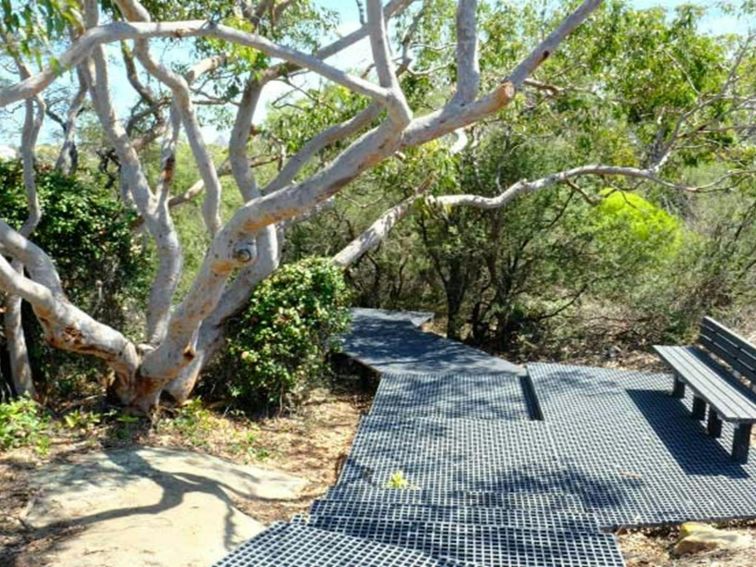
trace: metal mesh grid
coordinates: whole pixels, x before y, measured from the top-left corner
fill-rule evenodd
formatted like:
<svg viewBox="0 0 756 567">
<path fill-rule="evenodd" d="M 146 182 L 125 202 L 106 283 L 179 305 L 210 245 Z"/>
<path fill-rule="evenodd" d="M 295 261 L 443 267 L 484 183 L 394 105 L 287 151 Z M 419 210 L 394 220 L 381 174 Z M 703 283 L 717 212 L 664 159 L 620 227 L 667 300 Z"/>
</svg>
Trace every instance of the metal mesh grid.
<svg viewBox="0 0 756 567">
<path fill-rule="evenodd" d="M 510 421 L 443 419 L 424 417 L 398 419 L 393 417 L 375 416 L 365 416 L 361 422 L 350 453 L 355 456 L 374 456 L 415 454 L 419 453 L 431 455 L 443 454 L 452 457 L 468 457 L 479 455 L 514 464 L 536 461 L 556 462 L 555 452 L 549 431 L 549 424 L 535 421 Z"/>
<path fill-rule="evenodd" d="M 531 421 L 502 421 L 423 418 L 398 420 L 381 416 L 370 416 L 363 419 L 349 458 L 340 478 L 340 485 L 363 480 L 378 486 L 388 486 L 392 475 L 401 472 L 412 488 L 450 490 L 462 487 L 473 490 L 490 491 L 559 491 L 565 481 L 564 470 L 555 457 L 555 450 L 551 443 L 547 423 Z"/>
<path fill-rule="evenodd" d="M 529 420 L 528 406 L 521 384 L 521 378 L 514 374 L 442 375 L 433 374 L 383 374 L 370 413 L 372 415 L 406 417 L 413 417 L 418 415 L 447 418 L 514 420 Z"/>
<path fill-rule="evenodd" d="M 412 490 L 397 490 L 374 486 L 364 481 L 359 481 L 344 485 L 337 485 L 326 493 L 326 500 L 333 500 L 359 502 L 380 502 L 400 504 L 422 504 L 438 506 L 463 506 L 515 508 L 524 509 L 584 511 L 582 499 L 571 493 L 549 492 L 489 492 L 459 489 L 446 491 Z"/>
<path fill-rule="evenodd" d="M 362 538 L 420 551 L 437 558 L 446 558 L 468 565 L 492 567 L 565 567 L 570 566 L 593 567 L 623 567 L 624 563 L 613 536 L 599 533 L 591 534 L 511 528 L 472 524 L 464 525 L 441 522 L 413 522 L 365 518 L 319 517 L 314 520 L 317 527 Z"/>
<path fill-rule="evenodd" d="M 391 488 L 391 477 L 400 473 L 411 489 L 437 490 L 446 491 L 461 486 L 468 486 L 475 490 L 496 492 L 517 491 L 539 492 L 565 489 L 568 483 L 566 471 L 548 464 L 524 463 L 511 465 L 488 462 L 483 459 L 467 462 L 461 457 L 452 462 L 441 456 L 434 457 L 421 455 L 416 458 L 407 457 L 397 458 L 382 457 L 378 458 L 349 457 L 342 473 L 340 484 L 347 485 L 356 481 L 366 480 L 376 486 Z"/>
<path fill-rule="evenodd" d="M 215 565 L 215 567 L 340 567 L 349 566 L 372 567 L 452 567 L 456 563 L 433 559 L 419 552 L 322 530 L 300 524 L 277 524 L 245 543 Z"/>
<path fill-rule="evenodd" d="M 453 374 L 462 374 L 521 373 L 523 368 L 498 357 L 493 357 L 482 351 L 419 329 L 410 322 L 411 317 L 391 316 L 370 309 L 362 309 L 352 312 L 351 330 L 342 337 L 342 351 L 362 364 L 382 373 Z"/>
<path fill-rule="evenodd" d="M 668 395 L 672 379 L 666 375 L 567 366 L 534 364 L 527 367 L 546 422 L 524 420 L 522 390 L 508 379 L 498 383 L 491 377 L 387 376 L 378 393 L 372 414 L 363 419 L 340 483 L 313 507 L 310 523 L 276 527 L 248 543 L 218 566 L 357 565 L 419 565 L 618 566 L 623 564 L 613 537 L 596 533 L 586 509 L 595 514 L 601 527 L 670 523 L 691 519 L 709 520 L 756 517 L 756 459 L 745 466 L 731 462 L 729 453 L 733 427 L 725 423 L 721 439 L 706 436 L 703 424 L 690 417 L 691 399 L 677 400 Z M 390 489 L 385 486 L 391 475 L 399 470 L 415 489 Z M 456 561 L 442 564 L 417 551 Z M 428 401 L 428 411 L 422 411 L 424 395 Z M 461 398 L 474 396 L 468 405 Z"/>
<path fill-rule="evenodd" d="M 555 365 L 532 364 L 528 369 L 537 391 L 546 420 L 553 425 L 551 432 L 560 459 L 567 467 L 570 489 L 582 498 L 587 508 L 595 512 L 602 526 L 613 527 L 624 525 L 665 524 L 695 519 L 712 521 L 756 516 L 756 461 L 741 466 L 730 459 L 729 450 L 732 439 L 732 427 L 725 423 L 720 440 L 706 435 L 704 424 L 690 417 L 691 399 L 678 400 L 669 396 L 672 380 L 669 375 Z"/>
<path fill-rule="evenodd" d="M 438 506 L 414 504 L 326 500 L 318 500 L 313 503 L 310 511 L 311 517 L 379 518 L 391 521 L 410 521 L 443 522 L 457 524 L 472 524 L 519 528 L 561 531 L 569 531 L 577 533 L 595 533 L 599 530 L 594 514 L 581 512 L 553 510 L 472 506 Z"/>
</svg>

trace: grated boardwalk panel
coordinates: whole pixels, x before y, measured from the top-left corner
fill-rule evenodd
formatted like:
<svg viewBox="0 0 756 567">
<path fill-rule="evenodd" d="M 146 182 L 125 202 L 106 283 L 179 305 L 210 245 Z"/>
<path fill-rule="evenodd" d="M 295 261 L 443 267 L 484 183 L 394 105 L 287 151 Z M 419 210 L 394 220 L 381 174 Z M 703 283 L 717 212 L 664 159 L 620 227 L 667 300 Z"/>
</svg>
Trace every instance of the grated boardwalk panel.
<svg viewBox="0 0 756 567">
<path fill-rule="evenodd" d="M 215 567 L 392 567 L 453 567 L 456 563 L 431 558 L 419 552 L 318 529 L 298 523 L 276 524 L 243 544 L 232 553 L 215 565 Z"/>
<path fill-rule="evenodd" d="M 494 525 L 492 526 L 584 533 L 596 533 L 599 528 L 594 515 L 583 512 L 553 510 L 475 506 L 436 506 L 430 505 L 328 500 L 319 500 L 314 502 L 310 510 L 311 518 L 327 517 L 358 518 L 372 518 L 390 521 L 408 521 L 441 522 L 458 524 Z"/>
<path fill-rule="evenodd" d="M 535 461 L 556 463 L 555 451 L 547 423 L 536 421 L 508 421 L 444 419 L 421 417 L 399 419 L 394 417 L 370 416 L 362 418 L 351 452 L 355 456 L 373 456 L 415 454 L 441 454 L 464 457 L 482 455 L 513 464 Z"/>
<path fill-rule="evenodd" d="M 382 376 L 370 413 L 376 416 L 414 417 L 419 415 L 438 418 L 490 419 L 503 420 L 529 420 L 528 404 L 521 385 L 521 377 L 510 373 L 503 374 L 457 374 L 453 375 L 421 374 L 386 374 Z"/>
<path fill-rule="evenodd" d="M 584 511 L 582 499 L 573 493 L 512 491 L 508 492 L 490 492 L 460 489 L 444 491 L 434 490 L 398 490 L 375 486 L 363 481 L 359 481 L 346 485 L 338 485 L 327 492 L 325 499 L 354 502 L 381 502 L 397 504 L 420 504 L 436 506 L 459 506 L 496 507 L 553 511 Z"/>
<path fill-rule="evenodd" d="M 493 357 L 482 351 L 433 334 L 424 332 L 414 325 L 422 319 L 411 315 L 396 314 L 388 315 L 381 310 L 365 309 L 353 309 L 351 328 L 342 339 L 343 352 L 362 364 L 382 373 L 461 374 L 523 373 L 523 368 L 500 358 Z"/>
<path fill-rule="evenodd" d="M 450 559 L 463 564 L 490 567 L 563 567 L 571 566 L 592 567 L 622 567 L 624 563 L 612 535 L 598 533 L 590 534 L 507 528 L 485 525 L 469 525 L 440 522 L 413 522 L 365 518 L 317 517 L 313 524 L 319 528 L 346 534 L 372 541 L 378 541 L 395 546 L 417 550 L 436 558 Z"/>
<path fill-rule="evenodd" d="M 347 484 L 363 480 L 380 487 L 390 487 L 390 478 L 400 471 L 412 488 L 447 490 L 463 487 L 472 490 L 497 492 L 528 491 L 559 491 L 565 483 L 565 470 L 556 459 L 547 423 L 532 421 L 504 421 L 419 418 L 401 420 L 379 416 L 364 417 L 338 484 Z"/>
<path fill-rule="evenodd" d="M 385 373 L 369 415 L 363 418 L 339 483 L 312 507 L 309 523 L 299 517 L 290 525 L 277 525 L 246 544 L 218 566 L 298 566 L 417 565 L 615 567 L 623 565 L 614 537 L 598 532 L 595 528 L 673 523 L 692 519 L 715 520 L 756 517 L 756 460 L 743 466 L 729 460 L 732 427 L 725 423 L 721 439 L 708 438 L 702 423 L 690 417 L 691 398 L 680 400 L 668 396 L 672 379 L 669 375 L 546 364 L 528 365 L 530 389 L 524 390 L 515 368 L 472 349 L 422 333 L 413 326 L 425 316 L 367 313 L 359 314 L 357 327 L 345 341 L 357 358 Z M 399 471 L 412 487 L 390 489 L 390 477 Z M 529 420 L 536 406 L 545 421 Z"/>
<path fill-rule="evenodd" d="M 756 461 L 741 466 L 730 459 L 729 448 L 732 438 L 732 426 L 724 424 L 722 437 L 716 440 L 706 434 L 704 424 L 692 418 L 690 412 L 691 398 L 681 401 L 670 396 L 672 381 L 670 375 L 558 365 L 533 364 L 528 366 L 546 421 L 552 425 L 551 433 L 560 461 L 567 467 L 568 489 L 581 497 L 586 507 L 597 515 L 600 524 L 605 527 L 678 523 L 692 519 L 708 521 L 756 517 Z"/>
</svg>

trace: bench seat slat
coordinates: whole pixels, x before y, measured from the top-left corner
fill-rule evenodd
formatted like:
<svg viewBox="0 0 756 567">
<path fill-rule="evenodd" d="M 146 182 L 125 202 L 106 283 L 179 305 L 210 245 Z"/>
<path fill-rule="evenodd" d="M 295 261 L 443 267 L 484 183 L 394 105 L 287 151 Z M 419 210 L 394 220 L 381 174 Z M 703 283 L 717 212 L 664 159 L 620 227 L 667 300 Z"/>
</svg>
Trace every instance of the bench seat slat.
<svg viewBox="0 0 756 567">
<path fill-rule="evenodd" d="M 726 336 L 716 332 L 704 325 L 701 325 L 699 338 L 704 338 L 716 345 L 728 354 L 729 357 L 737 358 L 743 361 L 750 366 L 756 366 L 756 355 L 752 354 L 745 346 L 737 342 L 731 337 Z"/>
<path fill-rule="evenodd" d="M 724 357 L 727 362 L 731 362 L 733 359 L 741 362 L 752 370 L 756 368 L 756 355 L 751 352 L 750 345 L 738 341 L 736 337 L 723 335 L 702 324 L 700 329 L 699 342 L 703 340 L 715 345 L 724 353 Z"/>
<path fill-rule="evenodd" d="M 754 385 L 756 385 L 756 346 L 748 342 L 741 336 L 710 317 L 705 317 L 701 323 L 698 343 L 706 350 L 720 358 L 725 365 L 731 368 Z"/>
<path fill-rule="evenodd" d="M 667 361 L 673 369 L 677 372 L 679 377 L 693 389 L 696 396 L 705 398 L 707 400 L 715 400 L 723 413 L 730 415 L 739 414 L 742 409 L 735 400 L 721 394 L 717 383 L 718 379 L 714 379 L 707 371 L 701 368 L 697 360 L 689 353 L 685 352 L 684 347 L 670 347 L 665 350 L 658 350 L 663 359 Z"/>
<path fill-rule="evenodd" d="M 694 348 L 676 347 L 682 349 L 675 354 L 675 367 L 684 374 L 683 379 L 689 383 L 691 387 L 719 409 L 723 416 L 728 416 L 732 420 L 752 417 L 756 418 L 756 413 L 754 409 L 737 389 L 730 386 L 725 380 L 729 380 L 729 375 L 723 375 L 722 371 L 712 367 L 699 358 L 699 354 Z"/>
<path fill-rule="evenodd" d="M 696 347 L 664 346 L 654 346 L 657 352 L 680 376 L 699 395 L 713 405 L 724 420 L 736 422 L 756 422 L 756 395 L 741 384 L 707 354 Z"/>
</svg>

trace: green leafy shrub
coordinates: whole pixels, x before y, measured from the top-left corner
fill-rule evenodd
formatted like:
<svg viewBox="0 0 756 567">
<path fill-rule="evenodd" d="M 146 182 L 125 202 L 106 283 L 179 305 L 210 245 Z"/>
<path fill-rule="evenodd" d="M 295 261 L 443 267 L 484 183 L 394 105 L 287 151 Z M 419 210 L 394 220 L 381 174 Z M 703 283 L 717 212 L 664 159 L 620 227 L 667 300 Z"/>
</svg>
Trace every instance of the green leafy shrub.
<svg viewBox="0 0 756 567">
<path fill-rule="evenodd" d="M 596 225 L 599 239 L 603 237 L 620 246 L 633 246 L 645 249 L 649 255 L 660 260 L 668 259 L 676 253 L 682 242 L 683 232 L 682 223 L 677 218 L 635 192 L 605 190 L 603 200 L 595 209 L 597 217 Z"/>
<path fill-rule="evenodd" d="M 31 399 L 24 397 L 8 403 L 0 403 L 0 451 L 27 446 L 32 446 L 41 454 L 47 453 L 50 441 L 48 433 L 49 420 L 43 409 Z"/>
<path fill-rule="evenodd" d="M 333 345 L 333 337 L 346 329 L 348 321 L 348 296 L 342 272 L 327 259 L 311 258 L 296 263 L 285 265 L 257 287 L 253 293 L 248 306 L 230 328 L 228 350 L 222 365 L 227 372 L 225 382 L 229 394 L 247 408 L 273 405 L 282 408 L 296 404 L 310 385 L 324 372 L 327 354 Z"/>
<path fill-rule="evenodd" d="M 79 304 L 114 301 L 142 274 L 144 264 L 132 235 L 133 213 L 126 210 L 113 192 L 75 177 L 67 176 L 49 168 L 41 167 L 37 173 L 37 192 L 43 211 L 41 220 L 31 239 L 52 257 L 58 269 L 65 289 L 73 301 Z M 3 188 L 0 198 L 3 219 L 15 228 L 20 228 L 28 215 L 21 163 L 16 161 L 0 162 L 0 184 Z"/>
<path fill-rule="evenodd" d="M 98 319 L 115 327 L 128 329 L 127 309 L 144 301 L 150 272 L 145 255 L 132 233 L 133 213 L 126 210 L 112 191 L 77 178 L 63 175 L 45 166 L 40 166 L 37 173 L 37 191 L 43 212 L 41 220 L 31 239 L 50 255 L 57 267 L 66 293 L 75 304 Z M 44 341 L 41 330 L 30 310 L 25 306 L 24 322 L 35 379 L 56 389 L 49 394 L 67 396 L 101 371 L 101 367 L 92 361 L 51 348 Z M 21 163 L 17 161 L 1 161 L 0 166 L 0 209 L 3 219 L 15 228 L 20 228 L 28 215 Z"/>
</svg>

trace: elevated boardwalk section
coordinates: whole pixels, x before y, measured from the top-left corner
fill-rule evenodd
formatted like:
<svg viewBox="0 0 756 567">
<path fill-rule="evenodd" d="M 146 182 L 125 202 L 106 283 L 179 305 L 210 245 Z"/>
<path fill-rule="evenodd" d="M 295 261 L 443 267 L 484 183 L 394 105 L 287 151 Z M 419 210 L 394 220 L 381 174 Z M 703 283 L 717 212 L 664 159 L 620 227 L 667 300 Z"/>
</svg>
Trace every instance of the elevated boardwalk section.
<svg viewBox="0 0 756 567">
<path fill-rule="evenodd" d="M 756 517 L 756 460 L 741 465 L 730 460 L 726 447 L 732 436 L 732 426 L 725 423 L 721 438 L 702 436 L 703 424 L 688 413 L 693 400 L 669 396 L 669 375 L 552 364 L 527 364 L 525 376 L 521 367 L 419 329 L 430 318 L 429 314 L 355 310 L 352 330 L 344 338 L 344 352 L 382 375 L 370 412 L 364 416 L 337 484 L 311 506 L 309 517 L 275 525 L 221 562 L 217 566 L 298 567 L 391 565 L 396 566 L 441 565 L 451 567 L 622 567 L 624 563 L 612 528 Z"/>
<path fill-rule="evenodd" d="M 421 330 L 420 326 L 432 320 L 433 314 L 425 312 L 396 312 L 373 309 L 353 309 L 351 330 L 343 337 L 342 346 L 344 353 L 358 362 L 382 374 L 489 374 L 506 373 L 525 375 L 523 367 L 455 341 Z"/>
</svg>

